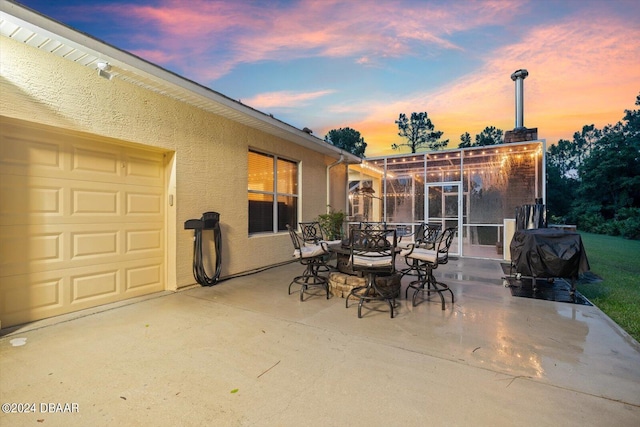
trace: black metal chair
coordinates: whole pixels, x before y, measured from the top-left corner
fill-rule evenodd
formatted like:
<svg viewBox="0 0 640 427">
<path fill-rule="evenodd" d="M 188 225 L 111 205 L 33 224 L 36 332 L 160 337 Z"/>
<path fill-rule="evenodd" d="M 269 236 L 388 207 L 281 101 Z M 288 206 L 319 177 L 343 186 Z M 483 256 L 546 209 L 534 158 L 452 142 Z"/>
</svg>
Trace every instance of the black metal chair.
<svg viewBox="0 0 640 427">
<path fill-rule="evenodd" d="M 416 244 L 425 249 L 433 249 L 443 226 L 439 223 L 420 223 L 414 233 L 404 236 L 399 240 L 398 245 L 401 249 L 406 250 Z M 408 266 L 400 271 L 402 278 L 406 275 L 413 276 L 419 276 L 418 260 L 415 257 L 410 259 L 405 256 L 404 258 L 407 265 Z M 408 240 L 413 238 L 413 241 L 403 243 L 403 240 Z"/>
<path fill-rule="evenodd" d="M 396 229 L 390 229 L 377 230 L 371 229 L 352 229 L 350 238 L 351 266 L 354 271 L 360 271 L 366 276 L 366 284 L 352 289 L 346 299 L 346 307 L 349 308 L 349 301 L 352 296 L 358 299 L 358 318 L 362 318 L 362 307 L 365 302 L 374 301 L 386 301 L 390 308 L 390 316 L 394 318 L 394 307 L 396 303 L 397 291 L 386 289 L 381 289 L 376 283 L 376 277 L 381 274 L 390 275 L 395 272 L 396 241 Z"/>
<path fill-rule="evenodd" d="M 371 230 L 384 230 L 388 228 L 386 222 L 360 222 L 358 229 Z"/>
<path fill-rule="evenodd" d="M 315 221 L 303 222 L 298 223 L 301 233 L 303 241 L 305 245 L 317 245 L 323 242 L 330 247 L 332 243 L 335 244 L 335 242 L 329 242 L 325 240 L 324 234 L 319 222 Z M 330 271 L 334 268 L 327 264 L 331 255 L 332 254 L 328 254 L 323 258 L 324 266 L 319 267 L 319 271 Z M 341 244 L 340 240 L 337 244 Z"/>
<path fill-rule="evenodd" d="M 309 286 L 316 286 L 321 287 L 325 290 L 327 300 L 330 294 L 327 278 L 319 275 L 319 269 L 326 267 L 325 259 L 330 254 L 326 243 L 321 241 L 318 243 L 305 243 L 302 237 L 291 227 L 287 225 L 288 230 L 294 247 L 294 255 L 305 268 L 303 274 L 295 277 L 289 285 L 288 292 L 290 296 L 291 288 L 294 283 L 301 286 L 300 291 L 300 301 L 304 301 L 304 292 L 308 290 Z"/>
<path fill-rule="evenodd" d="M 448 252 L 456 232 L 457 228 L 446 228 L 443 233 L 438 237 L 435 243 L 435 247 L 417 243 L 406 249 L 401 252 L 401 256 L 408 260 L 412 260 L 412 265 L 416 265 L 417 271 L 418 279 L 410 283 L 406 289 L 405 294 L 405 298 L 407 298 L 409 289 L 414 289 L 412 300 L 413 306 L 416 306 L 416 298 L 418 293 L 427 291 L 427 300 L 432 293 L 437 293 L 440 297 L 442 305 L 442 310 L 445 310 L 445 300 L 443 293 L 448 291 L 451 295 L 451 300 L 452 304 L 455 302 L 454 295 L 448 285 L 437 281 L 432 273 L 438 266 L 448 262 Z"/>
<path fill-rule="evenodd" d="M 315 221 L 310 222 L 302 222 L 298 223 L 304 243 L 308 243 L 317 244 L 322 241 L 325 240 L 319 222 Z"/>
</svg>

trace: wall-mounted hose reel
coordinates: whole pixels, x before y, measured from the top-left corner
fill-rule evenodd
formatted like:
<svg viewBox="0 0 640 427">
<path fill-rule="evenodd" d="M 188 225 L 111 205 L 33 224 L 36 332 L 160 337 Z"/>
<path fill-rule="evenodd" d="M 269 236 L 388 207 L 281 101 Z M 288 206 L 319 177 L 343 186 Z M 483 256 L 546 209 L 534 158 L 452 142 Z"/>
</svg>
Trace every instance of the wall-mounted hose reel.
<svg viewBox="0 0 640 427">
<path fill-rule="evenodd" d="M 216 212 L 205 212 L 200 219 L 190 219 L 185 222 L 184 229 L 194 229 L 194 247 L 193 270 L 194 277 L 199 284 L 203 286 L 213 286 L 218 282 L 221 271 L 221 247 L 222 239 L 219 220 L 220 214 Z M 204 264 L 202 244 L 203 246 L 203 230 L 212 230 L 215 249 L 215 272 L 213 277 L 208 277 Z"/>
</svg>

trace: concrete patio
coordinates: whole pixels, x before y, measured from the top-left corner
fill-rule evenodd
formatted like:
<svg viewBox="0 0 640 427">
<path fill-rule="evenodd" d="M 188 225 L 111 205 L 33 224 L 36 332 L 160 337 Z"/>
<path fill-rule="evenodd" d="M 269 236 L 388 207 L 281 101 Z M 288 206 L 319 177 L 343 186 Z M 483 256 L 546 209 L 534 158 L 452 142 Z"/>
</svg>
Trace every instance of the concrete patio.
<svg viewBox="0 0 640 427">
<path fill-rule="evenodd" d="M 146 426 L 302 426 L 428 426 L 531 426 L 640 425 L 640 346 L 596 307 L 513 297 L 502 284 L 500 262 L 465 258 L 452 261 L 438 269 L 435 275 L 452 286 L 457 302 L 442 312 L 438 297 L 414 307 L 404 299 L 399 300 L 397 317 L 391 320 L 382 303 L 380 311 L 364 310 L 364 317 L 358 320 L 356 304 L 345 310 L 344 299 L 314 296 L 301 303 L 297 294 L 286 295 L 290 279 L 301 272 L 301 266 L 294 263 L 222 282 L 211 288 L 195 287 L 175 293 L 165 293 L 4 330 L 0 343 L 0 401 L 17 403 L 36 412 L 0 414 L 1 426 Z"/>
</svg>

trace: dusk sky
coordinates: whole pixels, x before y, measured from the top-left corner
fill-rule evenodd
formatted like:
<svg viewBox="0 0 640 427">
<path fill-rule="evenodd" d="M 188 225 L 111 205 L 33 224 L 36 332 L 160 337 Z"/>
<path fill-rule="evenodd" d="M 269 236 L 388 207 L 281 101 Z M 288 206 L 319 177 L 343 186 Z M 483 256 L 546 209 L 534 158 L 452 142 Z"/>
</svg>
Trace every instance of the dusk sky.
<svg viewBox="0 0 640 427">
<path fill-rule="evenodd" d="M 390 144 L 403 142 L 394 123 L 400 113 L 426 112 L 452 148 L 457 148 L 462 133 L 469 132 L 472 137 L 490 125 L 506 131 L 515 127 L 515 85 L 510 76 L 516 69 L 527 68 L 529 75 L 524 82 L 524 126 L 538 129 L 539 137 L 554 145 L 560 138 L 568 139 L 584 125 L 595 124 L 598 128 L 621 121 L 625 109 L 636 109 L 634 102 L 640 91 L 640 0 L 501 0 L 487 1 L 453 0 L 432 1 L 406 0 L 303 0 L 297 1 L 275 0 L 137 0 L 133 1 L 89 0 L 21 0 L 25 6 L 212 89 L 299 128 L 308 127 L 321 139 L 329 130 L 348 126 L 360 132 L 368 144 L 366 157 L 393 153 Z"/>
</svg>

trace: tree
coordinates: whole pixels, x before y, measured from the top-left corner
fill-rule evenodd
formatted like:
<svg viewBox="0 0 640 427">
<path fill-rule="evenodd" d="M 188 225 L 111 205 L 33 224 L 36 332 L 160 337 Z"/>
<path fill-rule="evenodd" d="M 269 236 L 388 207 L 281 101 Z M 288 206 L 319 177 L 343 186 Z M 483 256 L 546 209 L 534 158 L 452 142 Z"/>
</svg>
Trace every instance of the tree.
<svg viewBox="0 0 640 427">
<path fill-rule="evenodd" d="M 558 218 L 554 221 L 563 221 L 570 213 L 579 183 L 573 159 L 575 149 L 573 143 L 567 140 L 560 139 L 557 144 L 549 146 L 546 155 L 546 178 L 547 182 L 546 205 L 549 213 L 553 216 Z"/>
<path fill-rule="evenodd" d="M 640 138 L 640 110 L 625 110 L 625 117 L 622 119 L 626 122 L 624 131 L 627 136 L 631 138 Z M 636 98 L 635 105 L 640 106 L 640 93 Z"/>
<path fill-rule="evenodd" d="M 618 124 L 605 126 L 601 131 L 592 125 L 583 127 L 581 132 L 575 132 L 573 144 L 575 150 L 573 160 L 577 167 L 577 187 L 575 200 L 571 213 L 572 218 L 581 230 L 612 235 L 619 235 L 633 239 L 640 239 L 640 110 L 625 110 L 625 117 Z M 640 105 L 640 94 L 636 99 L 636 105 Z"/>
<path fill-rule="evenodd" d="M 600 138 L 590 145 L 589 152 L 580 164 L 579 171 L 580 184 L 578 194 L 581 203 L 598 207 L 603 218 L 607 220 L 612 219 L 616 216 L 617 212 L 624 208 L 640 208 L 640 134 L 639 129 L 634 129 L 632 121 L 626 120 L 626 123 L 620 122 L 614 125 L 607 125 L 601 132 L 596 130 Z M 632 118 L 634 114 L 640 114 L 640 110 L 632 111 L 626 110 L 627 118 Z"/>
<path fill-rule="evenodd" d="M 564 223 L 571 211 L 573 200 L 574 202 L 578 181 L 575 179 L 570 178 L 564 171 L 563 165 L 555 162 L 548 161 L 546 169 L 546 180 L 547 184 L 546 199 L 546 207 L 550 215 L 557 218 L 552 220 L 552 222 Z M 547 157 L 549 160 L 549 153 Z"/>
<path fill-rule="evenodd" d="M 487 126 L 480 134 L 475 135 L 475 146 L 484 146 L 501 144 L 503 141 L 503 131 L 493 126 Z"/>
<path fill-rule="evenodd" d="M 398 126 L 399 131 L 398 135 L 407 139 L 407 143 L 396 144 L 392 144 L 392 149 L 397 150 L 402 146 L 406 146 L 410 148 L 412 153 L 416 153 L 417 150 L 424 148 L 431 150 L 437 150 L 444 147 L 448 144 L 449 140 L 439 141 L 443 134 L 443 131 L 434 131 L 435 127 L 429 118 L 427 112 L 419 112 L 421 113 L 412 112 L 410 119 L 404 113 L 400 113 L 398 118 L 395 122 Z"/>
<path fill-rule="evenodd" d="M 603 135 L 579 169 L 580 183 L 573 209 L 573 214 L 579 227 L 585 231 L 622 236 L 635 239 L 640 238 L 640 141 L 637 137 L 628 138 L 624 131 L 624 126 L 619 123 L 613 126 L 608 126 L 603 129 Z"/>
<path fill-rule="evenodd" d="M 575 147 L 575 151 L 574 158 L 575 156 L 576 167 L 583 163 L 583 162 L 590 154 L 598 140 L 601 138 L 602 134 L 593 124 L 583 126 L 583 127 L 581 132 L 575 132 L 573 139 Z"/>
<path fill-rule="evenodd" d="M 367 144 L 359 132 L 349 127 L 330 130 L 326 135 L 324 140 L 339 148 L 343 149 L 359 157 L 364 158 L 364 154 Z"/>
<path fill-rule="evenodd" d="M 475 140 L 472 144 L 470 134 L 467 132 L 461 135 L 461 141 L 458 148 L 465 148 L 482 146 L 502 144 L 503 140 L 503 131 L 493 126 L 487 126 L 481 133 L 475 135 Z"/>
<path fill-rule="evenodd" d="M 460 136 L 460 142 L 458 146 L 458 148 L 467 148 L 472 147 L 471 137 L 469 133 L 467 132 L 466 132 Z"/>
<path fill-rule="evenodd" d="M 562 177 L 573 178 L 577 178 L 577 165 L 574 160 L 575 154 L 575 149 L 573 143 L 564 139 L 560 139 L 556 145 L 551 145 L 547 151 L 547 164 L 557 168 Z"/>
</svg>

